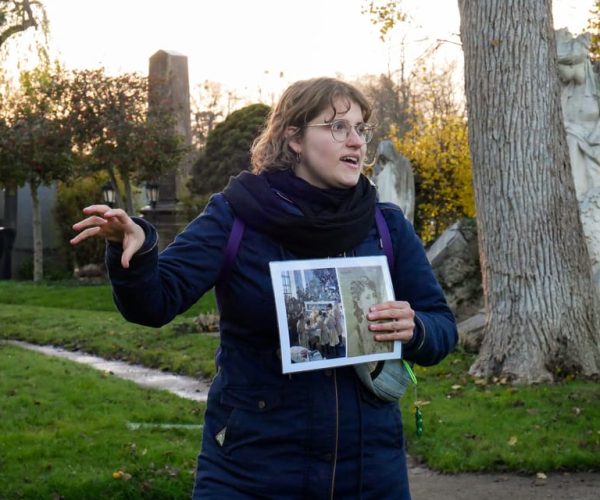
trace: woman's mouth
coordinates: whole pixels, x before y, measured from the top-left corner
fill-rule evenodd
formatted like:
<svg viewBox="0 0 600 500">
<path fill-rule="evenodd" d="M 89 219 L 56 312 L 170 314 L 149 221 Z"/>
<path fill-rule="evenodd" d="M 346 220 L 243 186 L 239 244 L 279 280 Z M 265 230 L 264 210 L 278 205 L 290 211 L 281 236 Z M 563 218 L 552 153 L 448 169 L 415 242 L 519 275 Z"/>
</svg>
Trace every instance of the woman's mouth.
<svg viewBox="0 0 600 500">
<path fill-rule="evenodd" d="M 358 168 L 360 165 L 360 157 L 357 155 L 345 155 L 340 158 L 340 161 L 344 163 L 353 168 Z"/>
</svg>

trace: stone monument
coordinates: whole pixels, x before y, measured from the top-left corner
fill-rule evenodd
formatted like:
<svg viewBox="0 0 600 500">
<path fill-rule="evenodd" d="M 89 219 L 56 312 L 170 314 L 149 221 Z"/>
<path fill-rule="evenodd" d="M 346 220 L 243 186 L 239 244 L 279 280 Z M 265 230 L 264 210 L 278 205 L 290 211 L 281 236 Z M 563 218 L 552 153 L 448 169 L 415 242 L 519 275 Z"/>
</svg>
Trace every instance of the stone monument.
<svg viewBox="0 0 600 500">
<path fill-rule="evenodd" d="M 404 156 L 397 152 L 393 144 L 390 140 L 384 140 L 379 143 L 376 154 L 376 161 L 373 173 L 373 182 L 377 187 L 380 201 L 393 203 L 401 207 L 407 219 L 414 222 L 415 198 L 415 188 L 414 177 L 409 160 Z"/>
<path fill-rule="evenodd" d="M 573 175 L 578 199 L 581 200 L 590 189 L 600 185 L 600 96 L 599 91 L 600 87 L 598 75 L 594 72 L 589 56 L 589 50 L 591 35 L 587 32 L 574 38 L 566 28 L 556 31 L 558 72 L 562 85 L 561 100 Z"/>
<path fill-rule="evenodd" d="M 160 109 L 169 111 L 174 116 L 174 128 L 177 133 L 182 136 L 186 145 L 191 145 L 190 96 L 189 87 L 188 64 L 188 57 L 174 51 L 159 50 L 149 59 L 149 117 L 154 112 Z M 161 250 L 171 242 L 186 221 L 182 220 L 181 211 L 178 205 L 185 188 L 185 183 L 191 172 L 191 163 L 189 158 L 184 158 L 177 169 L 165 174 L 158 180 L 159 188 L 159 199 L 155 207 L 147 206 L 142 209 L 143 216 L 156 226 L 159 236 L 159 249 Z"/>
<path fill-rule="evenodd" d="M 556 31 L 558 73 L 562 85 L 561 100 L 572 172 L 579 205 L 580 216 L 592 265 L 593 280 L 600 295 L 600 229 L 600 79 L 594 71 L 589 56 L 591 36 L 588 32 L 574 38 L 566 28 Z"/>
</svg>

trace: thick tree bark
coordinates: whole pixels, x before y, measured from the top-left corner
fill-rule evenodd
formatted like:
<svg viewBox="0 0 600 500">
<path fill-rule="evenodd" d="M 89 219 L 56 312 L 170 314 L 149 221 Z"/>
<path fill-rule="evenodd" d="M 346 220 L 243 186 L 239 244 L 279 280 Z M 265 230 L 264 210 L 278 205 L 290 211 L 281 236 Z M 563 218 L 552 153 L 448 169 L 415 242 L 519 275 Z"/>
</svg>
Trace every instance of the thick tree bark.
<svg viewBox="0 0 600 500">
<path fill-rule="evenodd" d="M 32 202 L 32 222 L 33 244 L 33 282 L 40 282 L 43 278 L 43 242 L 42 235 L 41 212 L 38 193 L 38 184 L 31 182 L 30 186 Z"/>
<path fill-rule="evenodd" d="M 600 336 L 598 332 L 598 303 L 591 280 L 591 268 L 578 211 L 560 105 L 560 91 L 556 68 L 556 53 L 550 0 L 459 0 L 461 35 L 465 60 L 465 81 L 481 261 L 487 320 L 484 341 L 471 373 L 478 376 L 505 376 L 517 383 L 533 383 L 552 380 L 566 374 L 598 375 L 600 371 Z"/>
</svg>

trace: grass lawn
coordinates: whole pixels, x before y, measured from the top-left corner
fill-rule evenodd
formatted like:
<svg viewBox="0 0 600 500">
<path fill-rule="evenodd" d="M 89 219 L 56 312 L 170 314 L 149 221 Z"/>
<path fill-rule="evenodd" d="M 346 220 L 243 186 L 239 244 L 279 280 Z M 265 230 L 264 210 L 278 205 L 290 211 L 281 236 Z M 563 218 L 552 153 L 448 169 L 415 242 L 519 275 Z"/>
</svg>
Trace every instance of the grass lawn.
<svg viewBox="0 0 600 500">
<path fill-rule="evenodd" d="M 418 399 L 426 402 L 423 408 L 425 430 L 421 437 L 414 436 L 413 393 L 406 394 L 402 402 L 408 451 L 436 470 L 447 472 L 470 471 L 502 471 L 537 472 L 556 470 L 600 470 L 600 386 L 598 382 L 578 380 L 555 384 L 526 387 L 510 387 L 499 382 L 486 384 L 466 375 L 474 357 L 457 351 L 436 367 L 417 367 L 416 372 L 419 379 Z M 77 287 L 41 285 L 0 282 L 0 337 L 26 340 L 34 343 L 63 345 L 110 358 L 118 358 L 185 374 L 210 376 L 214 375 L 213 354 L 218 342 L 217 338 L 195 333 L 179 333 L 172 326 L 190 319 L 180 318 L 162 329 L 152 329 L 126 323 L 110 304 L 110 290 L 106 287 Z M 214 296 L 193 307 L 195 313 L 214 309 Z M 66 294 L 70 298 L 64 307 Z"/>
<path fill-rule="evenodd" d="M 193 482 L 195 459 L 200 447 L 203 405 L 182 399 L 162 391 L 147 390 L 89 368 L 67 361 L 0 344 L 0 364 L 2 371 L 0 390 L 0 495 L 0 499 L 39 498 L 90 499 L 189 498 Z M 184 424 L 183 428 L 149 428 L 129 429 L 127 423 Z"/>
<path fill-rule="evenodd" d="M 416 373 L 419 380 L 418 399 L 427 403 L 422 408 L 424 416 L 424 431 L 421 437 L 415 436 L 414 407 L 414 394 L 407 393 L 401 403 L 409 453 L 424 460 L 431 467 L 442 472 L 485 471 L 514 471 L 531 473 L 561 470 L 600 470 L 600 386 L 598 382 L 573 380 L 568 382 L 524 387 L 513 387 L 499 382 L 486 384 L 469 376 L 467 372 L 475 357 L 456 351 L 436 367 L 417 367 Z"/>
<path fill-rule="evenodd" d="M 100 311 L 117 312 L 116 307 L 113 302 L 111 289 L 110 285 L 81 285 L 75 281 L 34 283 L 21 281 L 0 281 L 0 304 L 26 304 L 32 306 Z M 193 306 L 181 316 L 191 318 L 203 312 L 207 312 L 216 309 L 214 294 L 210 292 L 204 296 Z"/>
<path fill-rule="evenodd" d="M 173 326 L 190 320 L 191 316 L 216 309 L 212 292 L 206 295 L 184 315 L 178 318 L 168 325 L 158 329 L 145 327 L 126 322 L 113 305 L 109 286 L 88 286 L 78 287 L 70 285 L 34 285 L 30 283 L 0 281 L 0 337 L 28 341 L 33 343 L 58 345 L 73 350 L 80 350 L 109 359 L 118 359 L 159 369 L 193 376 L 212 377 L 215 371 L 213 357 L 218 341 L 217 337 L 193 333 L 179 333 Z"/>
</svg>

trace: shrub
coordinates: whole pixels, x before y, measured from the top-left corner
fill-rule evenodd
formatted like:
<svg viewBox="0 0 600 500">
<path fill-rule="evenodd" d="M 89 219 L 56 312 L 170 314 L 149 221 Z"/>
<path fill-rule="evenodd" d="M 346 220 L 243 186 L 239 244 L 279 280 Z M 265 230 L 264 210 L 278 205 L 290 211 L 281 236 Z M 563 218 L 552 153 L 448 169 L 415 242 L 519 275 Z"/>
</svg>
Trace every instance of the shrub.
<svg viewBox="0 0 600 500">
<path fill-rule="evenodd" d="M 192 176 L 189 186 L 191 193 L 195 195 L 206 195 L 202 201 L 206 201 L 206 196 L 214 192 L 222 191 L 227 184 L 230 177 L 236 175 L 250 166 L 250 147 L 265 125 L 270 108 L 263 104 L 253 104 L 231 113 L 225 120 L 217 125 L 208 135 L 205 148 L 201 152 L 198 159 L 193 167 Z"/>
<path fill-rule="evenodd" d="M 72 225 L 83 218 L 82 208 L 101 201 L 101 185 L 107 180 L 103 175 L 95 175 L 81 178 L 69 185 L 60 182 L 57 187 L 57 200 L 54 212 L 61 236 L 61 248 L 71 268 L 79 267 L 92 263 L 102 263 L 104 259 L 105 242 L 98 238 L 90 238 L 73 247 L 68 241 L 75 235 Z"/>
</svg>

